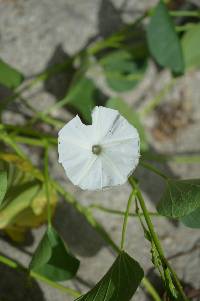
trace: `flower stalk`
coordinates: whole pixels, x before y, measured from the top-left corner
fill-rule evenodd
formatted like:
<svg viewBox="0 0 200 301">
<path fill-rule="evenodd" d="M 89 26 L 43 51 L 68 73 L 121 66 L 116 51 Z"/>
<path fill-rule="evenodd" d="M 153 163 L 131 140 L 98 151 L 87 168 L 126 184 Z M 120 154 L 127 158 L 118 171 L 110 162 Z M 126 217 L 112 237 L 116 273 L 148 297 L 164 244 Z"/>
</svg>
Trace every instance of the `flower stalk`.
<svg viewBox="0 0 200 301">
<path fill-rule="evenodd" d="M 129 178 L 129 182 L 134 190 L 135 189 L 137 190 L 136 195 L 144 215 L 144 217 L 153 241 L 159 254 L 161 260 L 163 265 L 167 267 L 173 276 L 174 282 L 179 293 L 182 298 L 183 301 L 189 301 L 183 290 L 182 286 L 175 272 L 166 258 L 161 244 L 157 234 L 156 233 L 154 229 L 154 227 L 147 209 L 144 199 L 140 190 L 132 177 Z"/>
<path fill-rule="evenodd" d="M 50 202 L 49 187 L 49 177 L 48 173 L 49 175 L 48 166 L 48 144 L 46 143 L 45 151 L 44 162 L 44 176 L 45 182 L 44 180 L 45 188 L 47 203 L 47 215 L 48 227 L 51 227 L 51 206 Z"/>
<path fill-rule="evenodd" d="M 128 199 L 126 210 L 125 212 L 123 225 L 122 229 L 121 246 L 120 245 L 121 250 L 124 250 L 124 247 L 126 234 L 128 219 L 131 205 L 132 203 L 133 198 L 135 197 L 136 191 L 137 190 L 133 189 Z"/>
</svg>

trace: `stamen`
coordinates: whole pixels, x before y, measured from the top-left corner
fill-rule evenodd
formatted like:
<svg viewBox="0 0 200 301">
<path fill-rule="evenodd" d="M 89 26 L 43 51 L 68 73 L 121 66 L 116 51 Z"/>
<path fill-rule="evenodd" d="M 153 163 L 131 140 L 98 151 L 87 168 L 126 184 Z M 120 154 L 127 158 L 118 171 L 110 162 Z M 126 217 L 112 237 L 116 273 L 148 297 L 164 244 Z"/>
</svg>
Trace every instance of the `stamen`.
<svg viewBox="0 0 200 301">
<path fill-rule="evenodd" d="M 93 154 L 98 155 L 101 153 L 102 149 L 100 145 L 94 145 L 93 144 L 92 149 Z"/>
</svg>

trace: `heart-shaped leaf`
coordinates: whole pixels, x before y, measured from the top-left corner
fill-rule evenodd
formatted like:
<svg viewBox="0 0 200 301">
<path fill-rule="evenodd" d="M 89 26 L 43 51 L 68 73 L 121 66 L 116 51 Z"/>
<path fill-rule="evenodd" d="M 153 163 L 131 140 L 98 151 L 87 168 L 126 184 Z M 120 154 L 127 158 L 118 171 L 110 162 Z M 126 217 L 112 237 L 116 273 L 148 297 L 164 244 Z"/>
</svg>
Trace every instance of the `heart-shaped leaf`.
<svg viewBox="0 0 200 301">
<path fill-rule="evenodd" d="M 0 170 L 0 208 L 1 206 L 3 201 L 7 190 L 7 184 L 8 186 L 7 177 L 7 171 L 5 170 Z"/>
<path fill-rule="evenodd" d="M 107 107 L 118 110 L 122 116 L 124 116 L 129 122 L 131 124 L 135 127 L 136 127 L 139 133 L 141 144 L 141 150 L 144 151 L 148 150 L 148 145 L 146 136 L 144 128 L 141 122 L 138 114 L 127 104 L 120 98 L 112 98 L 106 103 L 106 107 Z"/>
<path fill-rule="evenodd" d="M 175 30 L 175 26 L 170 16 L 167 8 L 163 1 L 160 1 L 154 10 L 149 24 L 147 28 L 147 39 L 149 48 L 151 53 L 154 58 L 161 66 L 170 68 L 172 72 L 178 74 L 182 74 L 184 71 L 184 63 L 181 45 L 177 34 Z"/>
<path fill-rule="evenodd" d="M 121 252 L 116 259 L 112 266 L 104 276 L 93 289 L 84 295 L 75 300 L 80 301 L 123 301 L 129 301 L 137 289 L 140 284 L 141 280 L 143 279 L 144 273 L 138 262 L 136 261 L 125 252 Z"/>
<path fill-rule="evenodd" d="M 200 207 L 198 208 L 194 211 L 188 215 L 185 216 L 181 218 L 181 222 L 185 225 L 190 228 L 200 228 Z"/>
<path fill-rule="evenodd" d="M 24 76 L 18 71 L 10 66 L 2 60 L 0 58 L 0 84 L 1 84 L 7 87 L 12 89 L 17 87 L 21 84 L 24 79 Z"/>
<path fill-rule="evenodd" d="M 100 63 L 103 67 L 105 71 L 105 76 L 108 84 L 114 91 L 121 92 L 126 91 L 131 89 L 143 78 L 146 68 L 147 64 L 145 59 L 139 60 L 134 59 L 131 54 L 127 51 L 123 50 L 116 50 L 103 57 L 100 61 Z"/>
<path fill-rule="evenodd" d="M 198 68 L 200 65 L 200 24 L 196 24 L 198 25 L 195 25 L 184 34 L 182 41 L 182 45 L 184 57 L 186 68 Z"/>
<path fill-rule="evenodd" d="M 29 266 L 30 270 L 34 271 L 54 281 L 60 281 L 67 280 L 73 278 L 76 274 L 79 267 L 80 262 L 67 250 L 65 245 L 63 241 L 59 235 L 53 227 L 48 227 L 48 228 L 41 241 L 32 258 L 31 262 Z"/>
<path fill-rule="evenodd" d="M 166 187 L 163 195 L 159 203 L 157 208 L 159 213 L 162 215 L 174 218 L 179 218 L 187 215 L 191 213 L 199 207 L 200 207 L 200 179 L 177 180 L 169 179 L 166 182 Z"/>
</svg>

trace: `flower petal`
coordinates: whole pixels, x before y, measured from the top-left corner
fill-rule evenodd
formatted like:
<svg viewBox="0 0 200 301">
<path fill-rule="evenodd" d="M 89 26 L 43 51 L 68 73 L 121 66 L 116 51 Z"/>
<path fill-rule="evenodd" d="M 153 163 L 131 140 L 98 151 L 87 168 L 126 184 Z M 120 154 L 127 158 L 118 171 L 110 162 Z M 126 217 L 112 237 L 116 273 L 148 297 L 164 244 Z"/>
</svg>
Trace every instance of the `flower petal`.
<svg viewBox="0 0 200 301">
<path fill-rule="evenodd" d="M 138 163 L 140 154 L 139 136 L 137 130 L 133 126 L 128 123 L 126 119 L 120 116 L 113 126 L 111 131 L 109 131 L 107 135 L 103 138 L 102 145 L 104 152 L 105 156 L 110 159 L 110 161 L 115 168 L 115 170 L 118 170 L 121 175 L 121 179 L 127 179 L 131 173 L 136 167 Z M 122 180 L 120 184 L 126 181 Z"/>
<path fill-rule="evenodd" d="M 103 138 L 107 135 L 112 128 L 115 123 L 120 116 L 118 112 L 118 111 L 111 109 L 99 106 L 100 107 L 96 106 L 92 113 L 92 126 L 94 131 L 94 135 L 96 138 L 95 144 L 96 143 L 97 144 L 101 142 Z"/>
<path fill-rule="evenodd" d="M 71 145 L 77 146 L 81 148 L 90 149 L 92 141 L 90 140 L 92 132 L 92 127 L 91 125 L 87 126 L 81 122 L 81 121 L 78 115 L 75 117 L 64 126 L 59 132 L 59 140 L 58 138 L 59 143 L 60 143 L 64 141 L 67 143 Z"/>
<path fill-rule="evenodd" d="M 96 156 L 96 161 L 95 158 L 92 162 L 92 163 L 85 174 L 84 178 L 83 176 L 82 178 L 78 185 L 79 186 L 83 189 L 86 190 L 98 190 L 103 188 L 102 185 L 102 162 L 100 158 L 101 157 Z"/>
<path fill-rule="evenodd" d="M 59 156 L 59 161 L 63 166 L 68 177 L 74 184 L 79 186 L 83 189 L 94 190 L 102 189 L 108 187 L 122 184 L 126 182 L 128 177 L 138 164 L 139 158 L 139 136 L 137 131 L 133 126 L 129 124 L 125 118 L 120 115 L 118 111 L 102 107 L 96 107 L 92 114 L 93 125 L 83 125 L 78 115 L 62 128 L 59 134 L 59 144 L 58 148 Z M 102 149 L 101 154 L 93 154 L 92 150 L 92 146 L 98 144 Z"/>
</svg>

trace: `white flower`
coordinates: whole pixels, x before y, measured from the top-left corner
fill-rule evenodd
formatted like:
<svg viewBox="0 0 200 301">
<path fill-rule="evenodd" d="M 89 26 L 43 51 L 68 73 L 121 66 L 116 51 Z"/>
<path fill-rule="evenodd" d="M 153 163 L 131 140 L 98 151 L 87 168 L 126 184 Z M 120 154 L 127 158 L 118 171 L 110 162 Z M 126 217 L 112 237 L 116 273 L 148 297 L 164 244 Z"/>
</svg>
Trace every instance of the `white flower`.
<svg viewBox="0 0 200 301">
<path fill-rule="evenodd" d="M 137 166 L 139 159 L 140 145 L 138 132 L 125 118 L 120 115 L 118 111 L 100 106 L 95 108 L 92 113 L 92 125 L 86 125 L 82 123 L 78 115 L 65 125 L 59 132 L 58 145 L 59 161 L 63 166 L 68 177 L 74 184 L 79 186 L 83 189 L 92 190 L 97 190 L 112 186 L 120 185 L 126 182 L 129 176 Z"/>
</svg>

